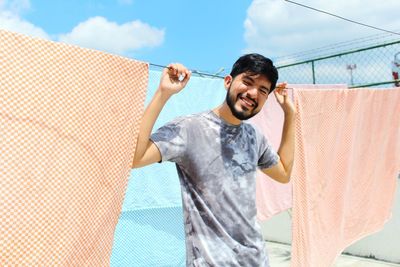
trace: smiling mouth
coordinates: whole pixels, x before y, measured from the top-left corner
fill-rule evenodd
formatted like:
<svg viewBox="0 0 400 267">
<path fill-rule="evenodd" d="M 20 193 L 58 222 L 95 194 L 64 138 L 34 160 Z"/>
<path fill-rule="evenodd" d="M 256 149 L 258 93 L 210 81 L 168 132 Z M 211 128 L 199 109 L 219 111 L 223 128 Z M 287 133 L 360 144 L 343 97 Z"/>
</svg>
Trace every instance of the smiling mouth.
<svg viewBox="0 0 400 267">
<path fill-rule="evenodd" d="M 246 107 L 254 108 L 256 105 L 255 101 L 243 96 L 239 96 L 239 98 Z"/>
</svg>

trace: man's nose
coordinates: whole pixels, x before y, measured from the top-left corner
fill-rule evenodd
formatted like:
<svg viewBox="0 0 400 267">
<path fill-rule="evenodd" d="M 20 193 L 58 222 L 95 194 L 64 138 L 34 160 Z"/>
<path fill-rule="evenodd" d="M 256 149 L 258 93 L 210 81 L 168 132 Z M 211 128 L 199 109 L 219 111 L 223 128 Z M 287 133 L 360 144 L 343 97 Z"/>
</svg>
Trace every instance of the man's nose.
<svg viewBox="0 0 400 267">
<path fill-rule="evenodd" d="M 249 95 L 252 99 L 256 99 L 258 95 L 258 89 L 256 87 L 252 87 L 248 89 L 247 91 L 248 97 Z"/>
</svg>

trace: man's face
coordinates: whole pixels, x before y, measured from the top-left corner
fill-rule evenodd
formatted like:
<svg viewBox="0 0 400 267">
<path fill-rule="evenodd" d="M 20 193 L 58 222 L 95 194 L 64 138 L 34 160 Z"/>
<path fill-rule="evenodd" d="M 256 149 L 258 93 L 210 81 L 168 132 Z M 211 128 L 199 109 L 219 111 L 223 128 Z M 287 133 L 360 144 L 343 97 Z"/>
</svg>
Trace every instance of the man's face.
<svg viewBox="0 0 400 267">
<path fill-rule="evenodd" d="M 243 73 L 238 75 L 232 80 L 232 76 L 227 76 L 225 79 L 225 85 L 228 90 L 226 97 L 226 101 L 232 113 L 237 119 L 242 120 L 246 120 L 254 116 L 260 111 L 268 97 L 269 92 L 271 87 L 270 81 L 265 77 L 259 74 L 253 75 L 247 73 Z"/>
</svg>

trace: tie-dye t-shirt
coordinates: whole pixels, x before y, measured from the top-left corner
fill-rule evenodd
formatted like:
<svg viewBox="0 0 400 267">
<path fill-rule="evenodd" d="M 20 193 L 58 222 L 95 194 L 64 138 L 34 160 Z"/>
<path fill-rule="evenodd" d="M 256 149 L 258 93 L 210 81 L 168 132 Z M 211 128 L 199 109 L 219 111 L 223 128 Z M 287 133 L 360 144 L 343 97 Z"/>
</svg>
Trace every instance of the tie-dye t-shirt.
<svg viewBox="0 0 400 267">
<path fill-rule="evenodd" d="M 182 191 L 186 240 L 187 266 L 221 266 L 260 267 L 269 266 L 264 244 L 259 225 L 256 220 L 255 189 L 255 176 L 257 167 L 263 169 L 275 165 L 278 161 L 278 156 L 268 143 L 264 136 L 251 125 L 243 122 L 239 125 L 231 125 L 224 121 L 211 111 L 178 118 L 160 128 L 150 137 L 159 149 L 162 157 L 162 161 L 171 161 L 176 163 Z"/>
</svg>

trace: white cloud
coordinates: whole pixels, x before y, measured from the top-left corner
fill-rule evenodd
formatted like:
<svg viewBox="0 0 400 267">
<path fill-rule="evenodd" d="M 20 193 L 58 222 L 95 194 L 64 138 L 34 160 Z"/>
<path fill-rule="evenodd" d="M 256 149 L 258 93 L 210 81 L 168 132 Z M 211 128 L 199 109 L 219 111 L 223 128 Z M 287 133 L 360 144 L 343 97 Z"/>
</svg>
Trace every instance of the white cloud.
<svg viewBox="0 0 400 267">
<path fill-rule="evenodd" d="M 64 34 L 59 37 L 59 41 L 68 43 L 118 54 L 125 54 L 135 50 L 147 47 L 155 47 L 161 45 L 164 39 L 164 30 L 153 27 L 138 20 L 119 25 L 117 23 L 108 21 L 106 18 L 100 17 L 93 17 L 75 27 L 70 33 Z"/>
<path fill-rule="evenodd" d="M 159 29 L 151 26 L 138 20 L 119 25 L 102 17 L 93 17 L 79 24 L 69 33 L 59 35 L 58 41 L 59 41 L 118 54 L 125 55 L 131 52 L 144 48 L 160 46 L 163 42 L 165 33 L 163 29 Z M 41 28 L 36 26 L 23 18 L 20 13 L 30 11 L 31 5 L 30 0 L 0 0 L 0 29 L 3 29 L 45 39 L 53 39 Z M 131 4 L 133 0 L 119 0 L 120 3 Z"/>
<path fill-rule="evenodd" d="M 3 10 L 7 10 L 14 14 L 19 14 L 24 11 L 29 10 L 31 6 L 30 1 L 31 0 L 0 0 L 0 9 Z"/>
<path fill-rule="evenodd" d="M 29 0 L 15 0 L 11 1 L 7 1 L 9 7 L 8 7 L 11 12 L 15 12 L 15 13 L 19 14 L 24 11 L 29 10 L 31 6 Z"/>
<path fill-rule="evenodd" d="M 0 11 L 0 28 L 2 29 L 20 33 L 35 37 L 43 38 L 46 39 L 50 39 L 49 35 L 42 29 L 27 21 L 23 19 L 9 11 Z"/>
<path fill-rule="evenodd" d="M 247 17 L 244 23 L 245 31 L 244 36 L 247 46 L 244 52 L 258 52 L 274 58 L 274 57 L 291 54 L 295 52 L 306 50 L 370 35 L 378 34 L 382 32 L 360 26 L 286 2 L 282 0 L 254 0 L 247 11 Z M 308 0 L 298 0 L 298 2 L 316 8 L 367 24 L 394 31 L 400 31 L 399 0 L 342 0 L 330 1 Z"/>
<path fill-rule="evenodd" d="M 42 29 L 27 21 L 20 17 L 20 13 L 30 10 L 30 0 L 18 0 L 10 1 L 4 0 L 2 1 L 0 0 L 0 28 L 3 29 L 28 35 L 42 38 L 46 39 L 50 39 L 49 35 Z"/>
</svg>

